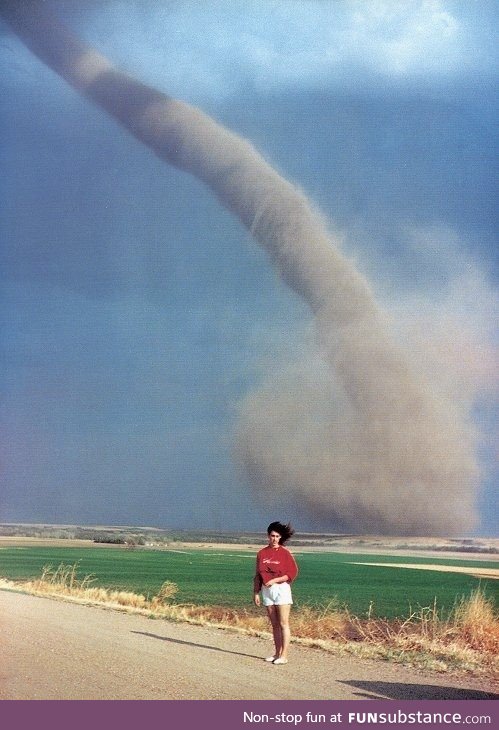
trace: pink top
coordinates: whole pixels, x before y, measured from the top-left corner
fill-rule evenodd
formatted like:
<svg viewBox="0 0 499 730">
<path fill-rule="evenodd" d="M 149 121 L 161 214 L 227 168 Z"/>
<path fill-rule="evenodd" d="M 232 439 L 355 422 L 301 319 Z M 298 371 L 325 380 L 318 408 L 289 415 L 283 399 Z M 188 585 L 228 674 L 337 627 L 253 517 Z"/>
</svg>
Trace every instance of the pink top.
<svg viewBox="0 0 499 730">
<path fill-rule="evenodd" d="M 290 583 L 298 576 L 298 568 L 294 558 L 290 551 L 283 546 L 280 545 L 276 548 L 269 546 L 262 549 L 257 553 L 256 564 L 256 571 L 254 581 L 254 586 L 255 592 L 258 592 L 265 583 L 274 578 L 287 575 Z"/>
</svg>

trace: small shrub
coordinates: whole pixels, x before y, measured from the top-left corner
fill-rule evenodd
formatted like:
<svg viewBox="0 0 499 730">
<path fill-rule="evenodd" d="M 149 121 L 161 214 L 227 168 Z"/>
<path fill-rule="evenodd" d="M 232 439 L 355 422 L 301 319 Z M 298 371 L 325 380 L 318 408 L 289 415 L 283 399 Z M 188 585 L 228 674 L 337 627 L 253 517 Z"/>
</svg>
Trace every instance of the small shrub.
<svg viewBox="0 0 499 730">
<path fill-rule="evenodd" d="M 177 584 L 168 580 L 163 583 L 158 592 L 151 602 L 153 606 L 159 606 L 169 604 L 174 596 L 178 593 L 178 588 Z"/>
<path fill-rule="evenodd" d="M 462 598 L 455 608 L 453 614 L 453 624 L 454 632 L 458 634 L 463 642 L 473 649 L 499 654 L 499 623 L 492 600 L 488 599 L 481 588 L 474 591 L 468 599 Z"/>
</svg>

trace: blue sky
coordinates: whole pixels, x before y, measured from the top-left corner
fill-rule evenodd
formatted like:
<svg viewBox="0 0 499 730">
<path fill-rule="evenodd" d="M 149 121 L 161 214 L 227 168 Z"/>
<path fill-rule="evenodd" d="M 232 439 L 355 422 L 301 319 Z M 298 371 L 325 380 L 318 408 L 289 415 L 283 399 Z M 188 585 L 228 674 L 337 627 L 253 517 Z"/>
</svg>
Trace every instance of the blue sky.
<svg viewBox="0 0 499 730">
<path fill-rule="evenodd" d="M 253 492 L 234 454 L 233 436 L 240 400 L 272 370 L 307 349 L 310 316 L 304 304 L 278 279 L 265 254 L 238 223 L 197 180 L 166 165 L 41 64 L 8 31 L 0 25 L 2 117 L 1 243 L 2 325 L 2 521 L 130 524 L 263 530 L 271 519 L 290 518 L 303 530 L 343 528 L 311 517 L 291 498 L 277 507 Z M 496 181 L 497 53 L 493 44 L 497 7 L 494 2 L 328 2 L 324 0 L 185 2 L 76 2 L 56 0 L 50 4 L 75 31 L 128 73 L 200 108 L 254 143 L 267 160 L 299 186 L 342 236 L 344 249 L 370 281 L 399 341 L 475 430 L 476 452 L 482 471 L 477 534 L 490 535 L 497 532 L 496 407 L 497 220 Z"/>
</svg>

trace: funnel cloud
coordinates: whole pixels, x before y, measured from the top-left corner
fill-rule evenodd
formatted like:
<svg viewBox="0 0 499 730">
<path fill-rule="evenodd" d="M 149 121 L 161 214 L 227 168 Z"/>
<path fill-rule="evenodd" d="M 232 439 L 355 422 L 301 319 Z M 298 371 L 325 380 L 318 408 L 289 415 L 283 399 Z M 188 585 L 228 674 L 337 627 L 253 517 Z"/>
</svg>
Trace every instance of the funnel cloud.
<svg viewBox="0 0 499 730">
<path fill-rule="evenodd" d="M 166 95 L 117 70 L 103 55 L 84 44 L 38 3 L 4 2 L 0 11 L 16 33 L 36 55 L 82 94 L 108 113 L 165 161 L 203 181 L 267 252 L 283 281 L 308 304 L 314 316 L 315 338 L 309 360 L 276 370 L 240 403 L 236 439 L 236 457 L 244 466 L 259 500 L 281 507 L 291 501 L 308 514 L 355 531 L 400 534 L 459 534 L 471 530 L 477 522 L 475 506 L 479 475 L 474 453 L 474 432 L 461 412 L 434 387 L 430 379 L 419 372 L 391 334 L 389 321 L 377 302 L 367 280 L 341 251 L 341 242 L 297 187 L 281 176 L 249 142 L 231 132 L 198 109 Z"/>
</svg>

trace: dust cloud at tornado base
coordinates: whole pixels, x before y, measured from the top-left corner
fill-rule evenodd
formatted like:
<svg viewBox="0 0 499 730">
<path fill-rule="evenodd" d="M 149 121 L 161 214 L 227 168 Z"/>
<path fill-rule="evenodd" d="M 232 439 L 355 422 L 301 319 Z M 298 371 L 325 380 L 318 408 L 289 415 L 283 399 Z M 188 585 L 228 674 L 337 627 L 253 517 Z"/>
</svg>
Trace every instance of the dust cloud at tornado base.
<svg viewBox="0 0 499 730">
<path fill-rule="evenodd" d="M 248 393 L 240 404 L 236 438 L 236 457 L 244 466 L 257 495 L 269 505 L 293 504 L 311 516 L 354 531 L 400 534 L 459 534 L 470 530 L 476 522 L 475 502 L 479 476 L 474 450 L 474 434 L 463 413 L 433 387 L 431 380 L 419 373 L 391 336 L 390 327 L 366 280 L 342 253 L 338 241 L 299 189 L 279 175 L 248 142 L 224 128 L 198 109 L 171 98 L 118 71 L 105 57 L 82 43 L 40 4 L 3 3 L 1 11 L 16 33 L 36 55 L 84 95 L 106 111 L 161 158 L 205 182 L 224 206 L 235 214 L 267 252 L 285 283 L 308 303 L 314 317 L 316 335 L 309 361 L 276 367 L 256 391 Z"/>
</svg>

